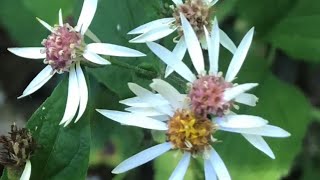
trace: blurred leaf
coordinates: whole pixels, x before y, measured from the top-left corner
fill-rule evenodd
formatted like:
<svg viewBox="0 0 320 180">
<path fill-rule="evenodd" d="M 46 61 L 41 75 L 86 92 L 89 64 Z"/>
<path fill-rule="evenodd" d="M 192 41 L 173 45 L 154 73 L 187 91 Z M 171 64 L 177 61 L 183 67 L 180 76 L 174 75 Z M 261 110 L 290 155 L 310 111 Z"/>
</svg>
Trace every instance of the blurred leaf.
<svg viewBox="0 0 320 180">
<path fill-rule="evenodd" d="M 57 87 L 52 94 L 39 108 L 33 115 L 28 122 L 27 127 L 31 130 L 38 145 L 38 147 L 35 153 L 32 157 L 32 179 L 85 179 L 87 171 L 89 158 L 91 136 L 90 131 L 89 115 L 87 111 L 80 120 L 76 124 L 72 123 L 66 127 L 60 126 L 59 123 L 62 117 L 66 102 L 68 79 L 66 75 L 64 79 Z"/>
<path fill-rule="evenodd" d="M 2 173 L 2 175 L 0 179 L 1 180 L 9 180 L 8 177 L 7 173 L 7 169 L 5 168 Z"/>
<path fill-rule="evenodd" d="M 320 14 L 320 1 L 310 0 L 299 0 L 291 10 L 286 17 L 279 21 L 272 31 L 267 35 L 266 40 L 270 42 L 275 46 L 283 50 L 290 56 L 296 59 L 307 60 L 319 62 L 320 50 L 318 47 L 320 46 L 320 35 L 319 31 L 320 27 L 320 20 L 319 22 Z"/>
</svg>

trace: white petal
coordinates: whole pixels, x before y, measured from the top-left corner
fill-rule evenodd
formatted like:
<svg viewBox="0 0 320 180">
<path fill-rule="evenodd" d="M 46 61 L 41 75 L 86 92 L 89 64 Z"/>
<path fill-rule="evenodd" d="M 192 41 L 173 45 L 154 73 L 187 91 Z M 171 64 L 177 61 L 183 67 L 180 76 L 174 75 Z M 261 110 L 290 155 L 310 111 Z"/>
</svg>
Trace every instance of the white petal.
<svg viewBox="0 0 320 180">
<path fill-rule="evenodd" d="M 87 105 L 88 99 L 88 88 L 87 86 L 85 77 L 82 70 L 80 66 L 80 62 L 77 62 L 76 67 L 76 71 L 78 82 L 80 97 L 79 111 L 77 117 L 75 121 L 76 122 L 80 119 L 85 111 Z"/>
<path fill-rule="evenodd" d="M 221 158 L 218 154 L 214 149 L 211 150 L 210 159 L 211 163 L 217 175 L 219 180 L 231 180 L 230 174 L 229 173 L 224 163 Z"/>
<path fill-rule="evenodd" d="M 21 57 L 32 59 L 42 59 L 46 58 L 46 54 L 40 52 L 45 51 L 45 48 L 39 47 L 26 47 L 24 48 L 8 48 L 8 52 L 9 51 L 14 54 Z"/>
<path fill-rule="evenodd" d="M 44 21 L 37 17 L 35 18 L 47 29 L 51 32 L 53 31 L 53 27 Z"/>
<path fill-rule="evenodd" d="M 63 21 L 62 10 L 60 8 L 59 13 L 59 25 L 62 26 L 63 26 Z"/>
<path fill-rule="evenodd" d="M 170 150 L 173 146 L 171 143 L 167 142 L 160 144 L 147 149 L 131 157 L 119 164 L 116 168 L 112 170 L 112 173 L 117 174 L 119 174 L 127 171 L 146 163 L 161 155 Z"/>
<path fill-rule="evenodd" d="M 244 61 L 251 44 L 253 36 L 254 30 L 254 28 L 253 28 L 249 30 L 249 31 L 242 40 L 235 53 L 231 61 L 226 74 L 225 80 L 229 82 L 233 81 L 234 80 L 242 65 Z"/>
<path fill-rule="evenodd" d="M 258 99 L 255 95 L 247 93 L 243 93 L 239 95 L 234 99 L 235 101 L 236 102 L 250 106 L 256 106 L 256 104 L 258 100 Z"/>
<path fill-rule="evenodd" d="M 47 81 L 49 81 L 54 74 L 50 65 L 47 65 L 30 83 L 23 92 L 23 94 L 19 97 L 17 98 L 19 99 L 29 95 L 41 88 Z"/>
<path fill-rule="evenodd" d="M 265 126 L 254 128 L 230 128 L 220 127 L 220 131 L 221 130 L 238 133 L 247 134 L 257 135 L 271 137 L 276 137 L 281 138 L 288 137 L 291 135 L 288 132 L 276 126 L 269 125 L 265 125 Z"/>
<path fill-rule="evenodd" d="M 151 30 L 160 26 L 166 25 L 171 23 L 175 21 L 175 18 L 161 18 L 163 19 L 158 19 L 145 24 L 138 27 L 134 29 L 127 33 L 130 34 L 142 34 L 147 32 Z"/>
<path fill-rule="evenodd" d="M 75 69 L 75 65 L 72 65 L 70 69 L 69 76 L 68 90 L 68 94 L 66 106 L 65 110 L 64 115 L 59 125 L 64 124 L 65 127 L 66 126 L 70 123 L 75 116 L 80 102 L 80 94 L 78 86 L 78 82 L 77 75 Z"/>
<path fill-rule="evenodd" d="M 84 0 L 83 6 L 78 20 L 77 24 L 75 28 L 78 33 L 81 29 L 81 34 L 85 34 L 85 33 L 90 25 L 95 14 L 97 7 L 98 0 Z"/>
<path fill-rule="evenodd" d="M 173 52 L 176 56 L 178 61 L 179 59 L 181 62 L 183 58 L 187 49 L 186 46 L 184 38 L 184 36 L 182 36 L 179 41 L 175 47 L 173 51 Z M 165 73 L 165 78 L 166 78 L 175 70 L 169 66 L 167 66 Z"/>
<path fill-rule="evenodd" d="M 135 114 L 137 114 L 145 116 L 154 116 L 165 115 L 159 111 L 158 112 L 155 108 L 149 107 L 128 107 L 130 108 L 125 108 L 125 110 Z"/>
<path fill-rule="evenodd" d="M 263 152 L 270 157 L 270 158 L 275 159 L 275 155 L 274 154 L 267 143 L 265 141 L 261 136 L 256 135 L 242 134 L 252 145 L 258 149 Z"/>
<path fill-rule="evenodd" d="M 142 128 L 157 130 L 166 130 L 168 129 L 166 123 L 147 117 L 146 117 L 142 115 L 125 112 L 109 110 L 96 109 L 97 111 L 106 117 L 110 119 L 125 125 L 141 127 Z"/>
<path fill-rule="evenodd" d="M 210 67 L 209 72 L 216 74 L 218 73 L 218 67 L 219 51 L 220 39 L 219 32 L 219 28 L 217 19 L 215 17 L 213 24 L 213 26 L 211 34 L 211 39 L 208 32 L 205 26 L 204 27 L 205 32 L 207 41 L 208 48 L 209 60 Z"/>
<path fill-rule="evenodd" d="M 111 64 L 111 63 L 97 54 L 93 52 L 91 52 L 87 50 L 83 53 L 83 57 L 93 63 L 101 65 L 106 65 Z"/>
<path fill-rule="evenodd" d="M 101 40 L 89 29 L 87 29 L 87 31 L 85 33 L 86 36 L 90 38 L 90 39 L 96 43 L 101 43 Z"/>
<path fill-rule="evenodd" d="M 144 98 L 136 97 L 132 97 L 134 98 L 130 98 L 123 100 L 119 101 L 119 102 L 128 106 L 139 107 L 153 107 L 154 105 L 154 103 L 150 104 L 148 99 L 146 102 Z M 149 94 L 148 97 L 149 95 L 153 96 L 152 99 L 157 99 L 153 102 L 157 101 L 155 102 L 159 103 L 160 101 L 160 105 L 169 104 L 169 102 L 164 99 L 160 94 Z M 133 86 L 135 89 L 134 85 L 135 86 L 139 86 L 133 83 L 128 87 Z M 139 90 L 139 87 L 138 88 Z"/>
<path fill-rule="evenodd" d="M 95 53 L 100 54 L 112 56 L 129 57 L 137 57 L 146 56 L 146 55 L 136 50 L 121 46 L 117 45 L 110 44 L 104 43 L 92 43 L 87 45 L 87 50 L 88 50 Z"/>
<path fill-rule="evenodd" d="M 194 31 L 192 27 L 188 21 L 182 13 L 180 13 L 180 15 L 183 31 L 185 39 L 189 54 L 191 58 L 193 64 L 195 68 L 198 73 L 199 74 L 203 73 L 204 69 L 204 62 L 202 50 L 200 44 Z"/>
<path fill-rule="evenodd" d="M 140 98 L 141 98 L 141 100 L 149 104 L 151 105 L 149 107 L 159 106 L 169 104 L 169 102 L 161 96 L 154 94 L 150 91 L 134 83 L 128 83 L 128 86 L 130 90 Z"/>
<path fill-rule="evenodd" d="M 176 4 L 174 5 L 179 5 L 183 4 L 182 0 L 171 0 Z"/>
<path fill-rule="evenodd" d="M 227 115 L 225 116 L 216 118 L 216 122 L 220 127 L 229 128 L 251 128 L 265 126 L 268 122 L 268 121 L 262 118 L 257 116 L 247 115 Z"/>
<path fill-rule="evenodd" d="M 134 38 L 129 41 L 131 43 L 142 43 L 155 41 L 162 38 L 167 36 L 175 31 L 178 28 L 174 27 L 174 28 L 169 25 L 161 25 L 163 26 L 159 26 L 149 31 L 138 36 Z"/>
<path fill-rule="evenodd" d="M 183 180 L 184 177 L 190 162 L 190 160 L 191 154 L 189 152 L 185 152 L 183 155 L 183 156 L 179 163 L 176 167 L 174 171 L 171 175 L 169 179 L 170 180 Z"/>
<path fill-rule="evenodd" d="M 25 166 L 24 170 L 20 178 L 20 180 L 29 180 L 31 175 L 31 164 L 30 160 L 27 160 Z"/>
<path fill-rule="evenodd" d="M 210 7 L 214 5 L 219 1 L 217 0 L 208 0 L 211 1 L 209 5 Z"/>
<path fill-rule="evenodd" d="M 205 159 L 204 162 L 205 179 L 206 180 L 217 180 L 217 177 L 214 169 L 212 165 L 210 160 Z"/>
<path fill-rule="evenodd" d="M 183 97 L 173 86 L 166 82 L 160 79 L 153 79 L 153 83 L 150 84 L 150 87 L 162 95 L 166 100 L 170 102 L 174 109 L 178 109 L 183 107 L 184 100 Z"/>
<path fill-rule="evenodd" d="M 219 29 L 220 41 L 221 45 L 223 46 L 233 54 L 236 52 L 237 48 L 235 44 L 233 42 L 223 30 Z"/>
<path fill-rule="evenodd" d="M 225 101 L 229 101 L 235 98 L 241 94 L 259 85 L 256 83 L 245 83 L 247 84 L 243 84 L 235 86 L 231 88 L 225 90 L 224 95 L 224 97 L 223 97 Z"/>
<path fill-rule="evenodd" d="M 156 55 L 164 62 L 169 66 L 172 68 L 180 75 L 185 79 L 190 82 L 193 82 L 196 78 L 195 76 L 187 66 L 181 61 L 179 61 L 178 57 L 167 49 L 160 45 L 156 43 L 152 42 L 146 42 L 147 45 L 155 55 Z"/>
</svg>

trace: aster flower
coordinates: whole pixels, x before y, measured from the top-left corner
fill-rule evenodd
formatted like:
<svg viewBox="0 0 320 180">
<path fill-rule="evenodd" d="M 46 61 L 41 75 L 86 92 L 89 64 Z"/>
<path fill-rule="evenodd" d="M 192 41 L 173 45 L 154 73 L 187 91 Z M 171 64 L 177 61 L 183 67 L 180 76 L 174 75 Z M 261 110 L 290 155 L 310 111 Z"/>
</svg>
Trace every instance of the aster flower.
<svg viewBox="0 0 320 180">
<path fill-rule="evenodd" d="M 98 54 L 111 56 L 132 57 L 136 57 L 145 56 L 145 54 L 132 49 L 116 45 L 104 43 L 100 43 L 98 39 L 88 28 L 94 16 L 97 6 L 97 0 L 84 0 L 84 2 L 82 10 L 76 26 L 74 28 L 67 23 L 64 24 L 61 9 L 59 12 L 59 24 L 52 27 L 41 19 L 37 18 L 41 24 L 51 32 L 47 39 L 43 40 L 42 44 L 44 47 L 9 48 L 7 49 L 11 52 L 21 57 L 33 59 L 44 59 L 44 64 L 48 64 L 31 82 L 23 92 L 23 93 L 18 99 L 29 95 L 33 93 L 43 86 L 56 73 L 61 74 L 67 72 L 69 72 L 68 96 L 64 115 L 60 123 L 66 126 L 72 121 L 78 110 L 78 114 L 75 121 L 76 122 L 79 120 L 85 111 L 88 99 L 88 90 L 84 74 L 81 67 L 81 62 L 87 62 L 102 65 L 107 65 L 111 63 L 103 58 Z M 86 44 L 84 41 L 84 35 L 86 35 L 97 43 Z"/>
<path fill-rule="evenodd" d="M 116 174 L 122 173 L 132 169 L 150 161 L 170 150 L 180 150 L 184 154 L 169 179 L 183 179 L 188 167 L 191 157 L 201 156 L 204 160 L 204 165 L 205 177 L 209 180 L 218 178 L 226 180 L 231 179 L 227 169 L 221 158 L 211 145 L 216 141 L 212 136 L 217 127 L 211 120 L 205 117 L 197 117 L 189 107 L 188 99 L 185 94 L 181 94 L 172 86 L 166 82 L 160 79 L 154 79 L 150 87 L 159 93 L 156 94 L 134 83 L 129 83 L 129 89 L 137 96 L 132 98 L 126 99 L 120 102 L 131 107 L 126 108 L 127 112 L 97 109 L 98 112 L 110 119 L 125 125 L 135 126 L 155 130 L 163 131 L 167 138 L 167 141 L 147 149 L 127 159 L 117 166 L 112 172 Z"/>
<path fill-rule="evenodd" d="M 279 127 L 268 125 L 268 121 L 256 116 L 244 115 L 237 115 L 230 110 L 234 106 L 237 110 L 235 103 L 239 103 L 251 106 L 255 106 L 258 99 L 255 95 L 251 94 L 245 92 L 257 86 L 257 83 L 247 83 L 239 85 L 233 82 L 243 63 L 250 46 L 253 36 L 254 29 L 252 28 L 244 37 L 234 54 L 229 66 L 225 77 L 218 71 L 219 47 L 219 30 L 217 21 L 216 20 L 210 36 L 205 27 L 204 28 L 208 45 L 208 50 L 210 67 L 208 73 L 205 71 L 203 54 L 196 36 L 188 22 L 181 16 L 184 31 L 188 32 L 193 37 L 186 39 L 188 50 L 192 61 L 198 75 L 193 74 L 191 70 L 182 62 L 182 59 L 178 59 L 176 55 L 160 45 L 152 42 L 147 43 L 148 47 L 163 61 L 186 80 L 188 81 L 189 89 L 187 96 L 190 101 L 190 109 L 197 115 L 203 117 L 210 117 L 217 126 L 218 130 L 233 132 L 242 134 L 252 145 L 266 154 L 271 158 L 275 158 L 273 152 L 261 136 L 278 137 L 287 137 L 291 135 Z"/>
<path fill-rule="evenodd" d="M 173 40 L 179 39 L 177 46 L 181 46 L 177 49 L 180 53 L 184 54 L 186 46 L 185 39 L 189 39 L 189 34 L 182 29 L 182 23 L 180 19 L 182 13 L 190 23 L 198 38 L 201 39 L 201 42 L 204 49 L 207 47 L 205 39 L 204 28 L 211 29 L 212 25 L 212 21 L 211 19 L 213 12 L 213 7 L 219 0 L 185 0 L 184 2 L 181 0 L 172 0 L 174 5 L 170 6 L 173 11 L 172 16 L 173 17 L 158 19 L 150 22 L 140 26 L 127 33 L 130 34 L 141 34 L 129 41 L 132 43 L 142 43 L 155 41 L 162 38 L 167 36 L 176 31 L 178 32 L 178 36 Z M 220 36 L 221 36 L 220 43 L 231 52 L 235 52 L 236 47 L 230 38 L 221 30 L 219 30 Z"/>
</svg>

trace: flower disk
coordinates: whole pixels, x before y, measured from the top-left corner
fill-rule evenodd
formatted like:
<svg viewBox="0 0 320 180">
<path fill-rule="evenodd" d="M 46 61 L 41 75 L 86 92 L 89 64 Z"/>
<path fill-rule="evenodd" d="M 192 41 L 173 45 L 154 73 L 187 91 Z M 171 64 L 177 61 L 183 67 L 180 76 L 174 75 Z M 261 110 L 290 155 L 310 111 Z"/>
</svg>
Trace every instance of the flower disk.
<svg viewBox="0 0 320 180">
<path fill-rule="evenodd" d="M 196 154 L 203 152 L 209 147 L 211 140 L 212 133 L 215 131 L 215 127 L 209 119 L 201 117 L 196 117 L 191 111 L 187 110 L 178 110 L 174 115 L 168 122 L 167 138 L 176 148 Z"/>
<path fill-rule="evenodd" d="M 223 77 L 218 76 L 206 75 L 207 76 L 202 76 L 198 79 L 193 82 L 192 87 L 188 95 L 191 101 L 192 110 L 198 115 L 205 117 L 209 114 L 213 114 L 217 116 L 222 116 L 226 113 L 225 112 L 229 110 L 233 103 L 231 102 L 226 102 L 223 98 L 223 94 L 226 88 L 228 88 L 232 87 L 232 83 L 226 82 Z"/>
<path fill-rule="evenodd" d="M 177 27 L 180 27 L 181 27 L 180 13 L 183 13 L 193 28 L 198 37 L 199 38 L 200 38 L 204 35 L 204 31 L 203 26 L 207 26 L 206 27 L 210 32 L 212 25 L 209 19 L 212 17 L 212 13 L 213 11 L 211 10 L 209 5 L 207 4 L 202 0 L 186 0 L 186 2 L 185 3 L 180 5 L 176 8 L 174 10 L 173 16 L 176 20 L 175 22 Z M 182 29 L 180 28 L 178 30 L 178 31 L 181 36 L 183 33 Z"/>
<path fill-rule="evenodd" d="M 69 24 L 65 24 L 62 26 L 57 26 L 53 29 L 52 34 L 48 36 L 48 38 L 43 40 L 42 44 L 45 48 L 46 57 L 44 61 L 45 64 L 50 64 L 53 69 L 59 73 L 62 73 L 69 70 L 71 64 L 76 61 L 78 56 L 82 55 L 83 51 L 83 37 L 80 33 L 75 31 Z"/>
</svg>

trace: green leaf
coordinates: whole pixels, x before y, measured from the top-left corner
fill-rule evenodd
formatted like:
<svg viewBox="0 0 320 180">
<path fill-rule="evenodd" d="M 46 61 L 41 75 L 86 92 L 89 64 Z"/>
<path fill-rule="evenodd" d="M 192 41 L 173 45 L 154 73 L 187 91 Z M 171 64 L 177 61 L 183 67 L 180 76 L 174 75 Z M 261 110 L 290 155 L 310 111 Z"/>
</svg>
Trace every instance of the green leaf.
<svg viewBox="0 0 320 180">
<path fill-rule="evenodd" d="M 2 173 L 2 175 L 0 179 L 1 180 L 9 180 L 8 177 L 8 173 L 6 168 L 5 168 Z"/>
<path fill-rule="evenodd" d="M 90 116 L 87 111 L 83 116 L 76 124 L 72 123 L 66 127 L 60 126 L 59 123 L 62 117 L 66 103 L 68 80 L 66 75 L 64 79 L 57 87 L 52 94 L 39 108 L 33 115 L 28 122 L 27 127 L 31 130 L 38 145 L 38 147 L 31 159 L 32 163 L 32 179 L 85 179 L 87 172 L 89 157 L 91 137 L 90 124 Z"/>
<path fill-rule="evenodd" d="M 281 20 L 267 36 L 265 39 L 270 42 L 275 46 L 283 50 L 290 56 L 296 59 L 300 59 L 310 61 L 314 61 L 319 62 L 320 50 L 318 47 L 320 46 L 320 35 L 319 31 L 320 27 L 320 20 L 319 22 L 320 14 L 320 2 L 312 0 L 299 0 L 291 10 L 286 17 Z"/>
</svg>

